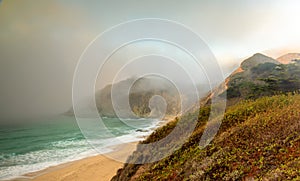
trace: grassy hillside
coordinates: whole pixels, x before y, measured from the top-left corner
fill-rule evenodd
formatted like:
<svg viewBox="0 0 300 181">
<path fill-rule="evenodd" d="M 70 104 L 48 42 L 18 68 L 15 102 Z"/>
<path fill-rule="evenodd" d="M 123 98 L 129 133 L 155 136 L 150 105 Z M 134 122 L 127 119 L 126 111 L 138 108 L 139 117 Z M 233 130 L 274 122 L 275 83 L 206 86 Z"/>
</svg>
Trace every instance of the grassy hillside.
<svg viewBox="0 0 300 181">
<path fill-rule="evenodd" d="M 198 124 L 192 135 L 182 147 L 176 151 L 170 156 L 160 161 L 153 163 L 141 165 L 125 164 L 123 169 L 120 169 L 117 174 L 112 180 L 241 180 L 245 179 L 272 180 L 300 180 L 300 111 L 300 95 L 296 93 L 291 93 L 284 95 L 278 95 L 270 97 L 263 97 L 256 100 L 244 100 L 233 106 L 227 108 L 220 130 L 214 140 L 206 148 L 199 148 L 199 142 L 202 134 L 210 111 L 210 107 L 204 107 L 199 111 Z M 166 136 L 173 129 L 176 124 L 177 120 L 174 121 L 155 131 L 144 143 L 154 142 Z M 146 157 L 149 152 L 142 152 L 142 154 L 135 153 L 128 159 L 137 159 L 142 157 Z M 181 117 L 181 119 L 188 119 L 188 115 Z M 178 141 L 175 137 L 172 141 Z M 155 154 L 158 150 L 151 152 Z"/>
<path fill-rule="evenodd" d="M 298 92 L 300 88 L 300 61 L 291 59 L 290 64 L 283 64 L 272 58 L 260 54 L 256 54 L 241 63 L 240 67 L 227 78 L 225 82 L 212 91 L 209 95 L 201 100 L 201 109 L 189 114 L 185 114 L 179 118 L 183 124 L 190 124 L 193 117 L 198 117 L 196 127 L 188 140 L 171 155 L 157 162 L 140 165 L 126 164 L 112 180 L 235 180 L 300 180 L 300 110 L 300 96 Z M 217 110 L 211 108 L 210 102 L 212 97 L 224 96 L 227 92 L 227 108 L 220 128 L 217 134 L 209 145 L 203 148 L 199 147 L 199 143 L 207 124 L 211 110 Z M 169 143 L 149 150 L 143 150 L 140 145 L 127 161 L 144 160 L 152 156 L 158 156 L 169 145 L 174 145 L 183 140 L 179 136 L 168 139 Z M 157 130 L 141 143 L 152 143 L 166 137 L 178 123 L 178 119 Z M 217 124 L 212 121 L 208 125 Z M 182 130 L 182 135 L 186 134 Z"/>
</svg>

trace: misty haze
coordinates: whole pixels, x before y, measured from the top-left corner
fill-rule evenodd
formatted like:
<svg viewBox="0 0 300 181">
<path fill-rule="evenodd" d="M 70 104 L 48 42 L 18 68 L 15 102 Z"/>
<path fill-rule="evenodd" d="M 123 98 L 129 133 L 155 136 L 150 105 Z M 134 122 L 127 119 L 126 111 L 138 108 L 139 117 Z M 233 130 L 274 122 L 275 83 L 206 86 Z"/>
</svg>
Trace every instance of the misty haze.
<svg viewBox="0 0 300 181">
<path fill-rule="evenodd" d="M 169 1 L 139 1 L 135 0 L 121 1 L 107 1 L 53 0 L 49 1 L 21 0 L 0 0 L 0 161 L 0 180 L 32 180 L 36 181 L 59 180 L 71 181 L 100 180 L 124 181 L 135 180 L 300 180 L 300 111 L 300 26 L 298 22 L 300 2 L 296 0 L 228 1 Z"/>
</svg>

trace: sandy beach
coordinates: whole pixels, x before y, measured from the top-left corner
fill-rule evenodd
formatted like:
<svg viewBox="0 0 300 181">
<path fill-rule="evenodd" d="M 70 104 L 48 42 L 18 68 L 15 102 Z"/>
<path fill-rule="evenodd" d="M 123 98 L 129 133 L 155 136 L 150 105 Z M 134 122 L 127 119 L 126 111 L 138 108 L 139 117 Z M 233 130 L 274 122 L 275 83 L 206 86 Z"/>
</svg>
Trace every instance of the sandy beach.
<svg viewBox="0 0 300 181">
<path fill-rule="evenodd" d="M 67 163 L 45 169 L 40 171 L 27 174 L 21 177 L 22 178 L 12 179 L 15 181 L 23 181 L 27 180 L 38 181 L 84 181 L 88 180 L 91 181 L 98 180 L 105 181 L 109 181 L 116 173 L 118 169 L 122 167 L 124 163 L 123 163 L 126 159 L 136 148 L 137 142 L 129 143 L 125 145 L 120 145 L 117 147 L 115 147 L 116 151 L 105 155 L 98 155 Z"/>
</svg>

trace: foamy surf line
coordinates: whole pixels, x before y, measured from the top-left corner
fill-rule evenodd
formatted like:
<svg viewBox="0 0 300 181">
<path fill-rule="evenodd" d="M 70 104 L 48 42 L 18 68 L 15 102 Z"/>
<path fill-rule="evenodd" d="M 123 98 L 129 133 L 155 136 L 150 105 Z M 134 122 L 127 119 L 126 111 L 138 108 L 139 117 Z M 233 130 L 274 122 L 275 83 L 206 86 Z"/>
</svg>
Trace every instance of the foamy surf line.
<svg viewBox="0 0 300 181">
<path fill-rule="evenodd" d="M 47 169 L 51 167 L 54 167 L 68 163 L 76 161 L 95 156 L 99 155 L 103 155 L 114 152 L 118 145 L 124 144 L 125 142 L 123 142 L 119 144 L 110 144 L 102 148 L 102 149 L 101 153 L 97 152 L 95 149 L 91 148 L 90 149 L 85 151 L 78 154 L 74 154 L 77 156 L 73 156 L 62 159 L 59 162 L 58 160 L 54 161 L 48 161 L 39 163 L 29 164 L 20 165 L 12 166 L 4 168 L 1 168 L 0 172 L 1 178 L 0 176 L 0 180 L 5 180 L 22 179 L 26 179 L 26 178 L 30 179 L 30 175 L 29 177 L 28 174 L 41 171 Z M 134 142 L 140 139 L 138 139 L 127 141 L 126 143 L 130 143 Z M 33 156 L 29 156 L 30 160 L 35 158 Z"/>
<path fill-rule="evenodd" d="M 1 167 L 0 172 L 1 177 L 0 178 L 2 180 L 9 180 L 19 178 L 24 178 L 24 176 L 23 175 L 34 172 L 40 171 L 44 169 L 62 164 L 78 160 L 92 156 L 98 155 L 98 153 L 93 149 L 82 149 L 81 151 L 77 150 L 71 151 L 73 150 L 42 150 L 35 152 L 33 152 L 13 158 L 15 162 L 23 162 L 23 164 L 15 165 L 7 167 Z M 66 154 L 72 154 L 73 152 L 73 156 L 65 157 L 63 157 L 51 160 L 51 157 L 47 160 L 35 163 L 24 163 L 28 160 L 32 160 L 30 161 L 37 159 L 38 161 L 40 157 L 46 157 L 49 155 L 55 154 L 59 155 L 63 153 L 60 152 L 64 152 Z"/>
<path fill-rule="evenodd" d="M 63 148 L 65 149 L 49 150 L 41 150 L 33 152 L 28 153 L 24 155 L 17 155 L 12 157 L 10 161 L 16 163 L 20 162 L 20 164 L 6 167 L 0 167 L 0 180 L 24 179 L 28 178 L 28 174 L 41 171 L 46 169 L 50 167 L 54 167 L 65 164 L 71 162 L 79 160 L 98 155 L 111 153 L 120 149 L 119 145 L 136 142 L 143 140 L 153 132 L 159 125 L 161 121 L 157 120 L 153 120 L 152 124 L 147 127 L 139 129 L 132 130 L 127 134 L 121 136 L 95 141 L 89 141 L 83 140 L 71 141 L 67 140 L 51 143 L 54 147 Z M 98 145 L 96 150 L 92 148 L 91 144 Z M 76 148 L 67 148 L 74 146 L 75 144 Z M 51 157 L 51 155 L 55 155 L 55 158 Z M 32 160 L 36 160 L 36 162 L 32 163 Z M 73 156 L 66 156 L 71 155 Z"/>
</svg>

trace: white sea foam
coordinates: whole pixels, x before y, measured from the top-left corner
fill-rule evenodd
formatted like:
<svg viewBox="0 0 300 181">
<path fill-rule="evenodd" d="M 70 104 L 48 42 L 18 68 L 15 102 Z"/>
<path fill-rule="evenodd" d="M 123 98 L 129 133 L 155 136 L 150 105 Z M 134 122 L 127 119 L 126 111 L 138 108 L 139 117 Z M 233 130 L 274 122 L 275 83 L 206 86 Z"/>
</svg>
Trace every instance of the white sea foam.
<svg viewBox="0 0 300 181">
<path fill-rule="evenodd" d="M 43 150 L 35 151 L 24 154 L 9 157 L 9 158 L 2 161 L 1 165 L 8 165 L 5 167 L 0 167 L 0 179 L 11 179 L 25 174 L 31 172 L 39 171 L 48 167 L 57 165 L 68 162 L 73 161 L 97 154 L 94 150 L 89 148 L 85 146 L 86 147 L 78 148 L 63 149 Z"/>
<path fill-rule="evenodd" d="M 2 154 L 0 151 L 0 157 L 1 161 L 0 166 L 0 180 L 7 179 L 11 179 L 19 177 L 27 173 L 34 172 L 53 166 L 73 161 L 100 154 L 108 153 L 114 151 L 112 147 L 120 144 L 141 141 L 153 131 L 159 124 L 159 120 L 154 120 L 150 122 L 150 124 L 141 126 L 138 130 L 134 129 L 125 131 L 126 134 L 110 138 L 106 138 L 99 140 L 89 140 L 74 138 L 69 138 L 64 140 L 56 141 L 51 142 L 49 147 L 34 151 L 29 152 L 24 154 L 16 154 L 12 153 L 8 154 Z M 118 131 L 122 131 L 122 128 L 115 127 Z M 93 149 L 91 145 L 95 145 L 97 149 Z"/>
</svg>

